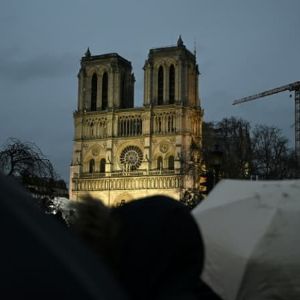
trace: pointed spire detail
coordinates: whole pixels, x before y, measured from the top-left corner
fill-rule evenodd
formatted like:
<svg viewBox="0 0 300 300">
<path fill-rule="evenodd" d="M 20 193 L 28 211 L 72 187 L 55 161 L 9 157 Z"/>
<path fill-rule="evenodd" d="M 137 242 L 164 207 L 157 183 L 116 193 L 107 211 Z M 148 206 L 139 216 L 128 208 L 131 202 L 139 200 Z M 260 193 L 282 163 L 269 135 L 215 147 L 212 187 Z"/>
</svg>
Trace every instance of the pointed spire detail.
<svg viewBox="0 0 300 300">
<path fill-rule="evenodd" d="M 85 57 L 90 57 L 91 55 L 91 53 L 89 47 L 88 47 L 86 52 L 85 53 Z"/>
<path fill-rule="evenodd" d="M 181 37 L 181 36 L 180 34 L 177 42 L 177 46 L 179 47 L 183 47 L 184 45 L 183 41 Z"/>
</svg>

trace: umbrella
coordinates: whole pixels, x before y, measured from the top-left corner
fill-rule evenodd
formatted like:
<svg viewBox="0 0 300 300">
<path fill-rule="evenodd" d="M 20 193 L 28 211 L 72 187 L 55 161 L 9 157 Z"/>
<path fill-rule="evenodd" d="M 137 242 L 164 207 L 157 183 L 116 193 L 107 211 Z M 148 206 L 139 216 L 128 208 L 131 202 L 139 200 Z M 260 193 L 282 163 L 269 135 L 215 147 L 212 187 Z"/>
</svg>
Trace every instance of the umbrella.
<svg viewBox="0 0 300 300">
<path fill-rule="evenodd" d="M 0 256 L 0 276 L 1 298 L 6 299 L 82 299 L 93 300 L 97 299 L 110 300 L 124 299 L 119 287 L 105 263 L 86 248 L 64 226 L 47 215 L 43 215 L 31 204 L 34 200 L 19 187 L 16 183 L 0 174 L 0 235 L 1 239 Z"/>
<path fill-rule="evenodd" d="M 205 201 L 196 207 L 192 212 L 201 230 L 204 240 L 206 257 L 202 279 L 220 296 L 225 300 L 246 299 L 256 300 L 267 299 L 300 299 L 300 235 L 298 231 L 300 227 L 300 180 L 280 181 L 253 181 L 223 180 L 214 188 Z"/>
</svg>

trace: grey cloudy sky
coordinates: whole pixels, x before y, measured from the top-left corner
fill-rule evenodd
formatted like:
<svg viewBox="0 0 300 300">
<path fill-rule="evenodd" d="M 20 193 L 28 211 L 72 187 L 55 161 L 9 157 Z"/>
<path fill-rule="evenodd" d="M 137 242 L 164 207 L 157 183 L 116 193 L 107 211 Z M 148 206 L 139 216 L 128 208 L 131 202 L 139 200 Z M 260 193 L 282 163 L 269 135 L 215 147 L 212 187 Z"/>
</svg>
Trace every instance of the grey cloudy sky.
<svg viewBox="0 0 300 300">
<path fill-rule="evenodd" d="M 192 51 L 196 42 L 198 64 L 201 72 L 200 83 L 200 93 L 206 121 L 218 121 L 225 117 L 234 116 L 244 118 L 253 124 L 260 123 L 279 127 L 290 139 L 293 146 L 294 100 L 286 93 L 282 93 L 265 100 L 258 100 L 247 104 L 236 106 L 230 105 L 234 99 L 300 80 L 299 72 L 300 68 L 300 0 L 132 0 L 25 0 L 2 0 L 0 14 L 0 99 L 1 103 L 0 116 L 0 145 L 4 143 L 9 136 L 36 143 L 54 164 L 59 174 L 67 181 L 72 149 L 73 127 L 72 113 L 76 109 L 77 95 L 77 74 L 81 57 L 89 46 L 93 54 L 116 52 L 132 62 L 136 78 L 135 93 L 135 106 L 141 106 L 143 93 L 143 65 L 150 48 L 172 45 L 176 43 L 179 34 L 181 34 L 185 44 Z"/>
</svg>

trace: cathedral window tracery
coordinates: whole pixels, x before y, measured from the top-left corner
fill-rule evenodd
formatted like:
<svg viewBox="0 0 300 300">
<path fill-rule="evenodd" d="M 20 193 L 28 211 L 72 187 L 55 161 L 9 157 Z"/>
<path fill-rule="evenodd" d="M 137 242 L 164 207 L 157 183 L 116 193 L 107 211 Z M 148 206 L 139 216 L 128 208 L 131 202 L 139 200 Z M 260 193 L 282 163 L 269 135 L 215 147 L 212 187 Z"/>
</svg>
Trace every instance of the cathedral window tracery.
<svg viewBox="0 0 300 300">
<path fill-rule="evenodd" d="M 169 104 L 174 104 L 175 100 L 175 69 L 173 64 L 172 64 L 169 69 Z"/>
<path fill-rule="evenodd" d="M 108 107 L 108 75 L 106 71 L 103 75 L 102 80 L 102 110 L 106 110 Z"/>
<path fill-rule="evenodd" d="M 159 113 L 155 114 L 154 119 L 154 133 L 161 134 L 171 133 L 175 133 L 176 131 L 176 114 L 172 112 L 171 113 L 167 112 L 162 112 L 164 113 Z"/>
<path fill-rule="evenodd" d="M 156 104 L 161 105 L 163 104 L 163 100 L 164 84 L 164 73 L 163 68 L 161 65 L 158 70 L 158 96 L 157 100 L 158 98 L 158 103 Z"/>
<path fill-rule="evenodd" d="M 140 115 L 134 115 L 130 116 L 121 116 L 118 121 L 118 135 L 121 136 L 134 136 L 141 135 L 142 133 L 142 119 Z"/>
<path fill-rule="evenodd" d="M 122 72 L 121 79 L 121 90 L 120 95 L 121 97 L 120 101 L 121 99 L 120 107 L 122 108 L 126 108 L 128 107 L 128 103 L 126 103 L 125 93 L 126 85 L 125 80 L 125 76 Z"/>
<path fill-rule="evenodd" d="M 91 111 L 96 111 L 97 107 L 97 75 L 94 73 L 92 77 L 91 86 L 91 108 L 90 106 Z"/>
<path fill-rule="evenodd" d="M 139 168 L 142 162 L 143 158 L 143 154 L 140 148 L 132 145 L 133 146 L 128 146 L 122 150 L 120 157 L 120 161 L 123 167 L 124 171 L 128 172 L 131 171 L 135 170 Z"/>
</svg>

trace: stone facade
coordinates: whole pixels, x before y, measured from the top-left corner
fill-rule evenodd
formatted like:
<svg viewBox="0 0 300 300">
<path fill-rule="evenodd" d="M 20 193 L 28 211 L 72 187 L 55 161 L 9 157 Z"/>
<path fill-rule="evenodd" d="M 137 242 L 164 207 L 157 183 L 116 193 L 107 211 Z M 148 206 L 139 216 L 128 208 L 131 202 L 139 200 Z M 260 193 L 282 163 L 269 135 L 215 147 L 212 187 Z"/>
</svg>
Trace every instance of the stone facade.
<svg viewBox="0 0 300 300">
<path fill-rule="evenodd" d="M 144 67 L 144 100 L 143 107 L 133 108 L 134 78 L 130 62 L 115 53 L 93 56 L 88 51 L 81 61 L 81 68 L 78 75 L 78 106 L 74 116 L 75 133 L 72 160 L 70 174 L 70 198 L 75 200 L 83 198 L 87 194 L 93 197 L 98 198 L 108 205 L 116 205 L 123 201 L 129 201 L 149 195 L 164 194 L 179 200 L 185 191 L 197 187 L 198 178 L 194 171 L 196 166 L 201 160 L 202 111 L 198 94 L 198 77 L 199 73 L 195 55 L 186 49 L 180 37 L 176 46 L 151 49 Z"/>
</svg>

